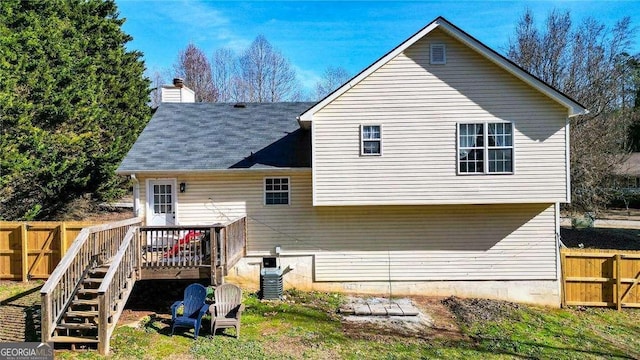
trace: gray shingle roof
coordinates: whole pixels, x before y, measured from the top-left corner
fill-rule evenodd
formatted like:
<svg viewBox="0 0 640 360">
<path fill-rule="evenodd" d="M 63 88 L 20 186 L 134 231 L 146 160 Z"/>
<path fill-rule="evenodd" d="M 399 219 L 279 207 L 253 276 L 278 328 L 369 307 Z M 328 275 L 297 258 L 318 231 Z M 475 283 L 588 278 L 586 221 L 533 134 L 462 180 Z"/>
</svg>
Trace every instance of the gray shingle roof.
<svg viewBox="0 0 640 360">
<path fill-rule="evenodd" d="M 288 168 L 311 167 L 311 148 L 309 131 L 300 129 L 296 119 L 299 114 L 309 108 L 314 103 L 298 102 L 287 103 L 247 103 L 243 109 L 228 103 L 163 103 L 157 110 L 150 121 L 118 168 L 117 173 L 131 173 L 147 171 L 182 171 L 246 168 Z"/>
</svg>

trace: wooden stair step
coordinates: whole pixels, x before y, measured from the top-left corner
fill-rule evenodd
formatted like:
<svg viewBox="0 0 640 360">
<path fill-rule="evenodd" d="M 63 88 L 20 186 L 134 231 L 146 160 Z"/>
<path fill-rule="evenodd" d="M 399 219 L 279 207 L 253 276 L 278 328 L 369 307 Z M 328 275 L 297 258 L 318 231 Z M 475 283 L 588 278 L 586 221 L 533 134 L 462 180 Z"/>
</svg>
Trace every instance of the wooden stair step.
<svg viewBox="0 0 640 360">
<path fill-rule="evenodd" d="M 62 324 L 59 324 L 56 328 L 56 329 L 61 330 L 65 329 L 74 330 L 83 330 L 96 329 L 98 328 L 97 324 L 87 323 L 66 323 Z"/>
<path fill-rule="evenodd" d="M 104 278 L 85 278 L 83 281 L 83 283 L 102 283 L 103 279 Z"/>
<path fill-rule="evenodd" d="M 96 306 L 99 304 L 99 300 L 96 298 L 92 299 L 76 299 L 72 301 L 72 305 L 89 305 Z"/>
<path fill-rule="evenodd" d="M 57 335 L 59 336 L 52 336 L 51 339 L 52 342 L 65 343 L 97 343 L 99 342 L 97 336 L 75 337 L 77 336 L 61 336 Z"/>
<path fill-rule="evenodd" d="M 67 311 L 65 314 L 66 317 L 97 317 L 98 315 L 98 311 Z"/>
<path fill-rule="evenodd" d="M 80 294 L 85 295 L 94 294 L 92 295 L 97 295 L 98 293 L 98 289 L 92 289 L 82 288 L 84 289 L 79 289 L 77 293 Z"/>
<path fill-rule="evenodd" d="M 108 272 L 109 266 L 103 266 L 105 265 L 91 269 L 90 272 L 92 274 L 105 274 Z"/>
</svg>

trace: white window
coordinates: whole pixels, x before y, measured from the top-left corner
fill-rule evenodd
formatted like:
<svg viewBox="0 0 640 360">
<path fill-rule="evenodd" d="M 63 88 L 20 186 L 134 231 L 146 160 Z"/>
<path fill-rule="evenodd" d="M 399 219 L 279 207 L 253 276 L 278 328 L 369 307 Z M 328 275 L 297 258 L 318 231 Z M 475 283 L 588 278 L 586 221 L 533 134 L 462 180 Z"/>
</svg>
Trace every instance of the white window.
<svg viewBox="0 0 640 360">
<path fill-rule="evenodd" d="M 445 44 L 431 44 L 430 47 L 430 64 L 446 64 L 446 48 Z"/>
<path fill-rule="evenodd" d="M 264 182 L 265 204 L 268 205 L 288 205 L 290 200 L 290 189 L 289 178 L 285 177 L 283 178 L 265 178 Z"/>
<path fill-rule="evenodd" d="M 458 124 L 458 174 L 509 174 L 513 173 L 513 125 L 510 123 L 504 123 L 468 123 Z"/>
<path fill-rule="evenodd" d="M 382 151 L 381 125 L 361 125 L 361 155 L 381 155 Z"/>
</svg>

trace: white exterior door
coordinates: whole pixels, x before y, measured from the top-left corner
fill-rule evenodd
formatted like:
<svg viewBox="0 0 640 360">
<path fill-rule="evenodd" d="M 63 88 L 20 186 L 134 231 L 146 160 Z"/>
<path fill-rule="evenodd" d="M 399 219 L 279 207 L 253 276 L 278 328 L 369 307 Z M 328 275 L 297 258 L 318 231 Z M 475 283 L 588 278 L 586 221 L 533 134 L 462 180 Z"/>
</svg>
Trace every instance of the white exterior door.
<svg viewBox="0 0 640 360">
<path fill-rule="evenodd" d="M 176 225 L 176 179 L 163 179 L 161 180 L 149 180 L 148 186 L 147 209 L 147 226 L 159 226 Z"/>
</svg>

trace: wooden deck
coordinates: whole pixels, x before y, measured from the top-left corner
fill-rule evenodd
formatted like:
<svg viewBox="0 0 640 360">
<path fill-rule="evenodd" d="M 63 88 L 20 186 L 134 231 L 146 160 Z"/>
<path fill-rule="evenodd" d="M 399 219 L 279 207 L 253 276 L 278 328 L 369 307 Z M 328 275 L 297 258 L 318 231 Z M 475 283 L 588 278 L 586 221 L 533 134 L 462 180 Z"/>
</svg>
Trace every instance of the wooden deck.
<svg viewBox="0 0 640 360">
<path fill-rule="evenodd" d="M 209 279 L 213 286 L 222 283 L 224 275 L 246 254 L 246 217 L 228 223 L 203 226 L 175 226 L 171 227 L 141 226 L 141 219 L 134 219 L 83 229 L 80 233 L 41 290 L 42 316 L 42 342 L 84 343 L 89 342 L 97 343 L 99 352 L 104 355 L 109 353 L 109 340 L 135 282 L 144 279 Z M 95 276 L 100 268 L 100 276 Z"/>
<path fill-rule="evenodd" d="M 139 229 L 141 248 L 141 268 L 140 279 L 201 279 L 208 278 L 213 285 L 221 283 L 223 276 L 246 254 L 246 218 L 243 217 L 227 224 L 217 224 L 210 226 L 180 226 L 166 227 L 144 226 Z"/>
</svg>

